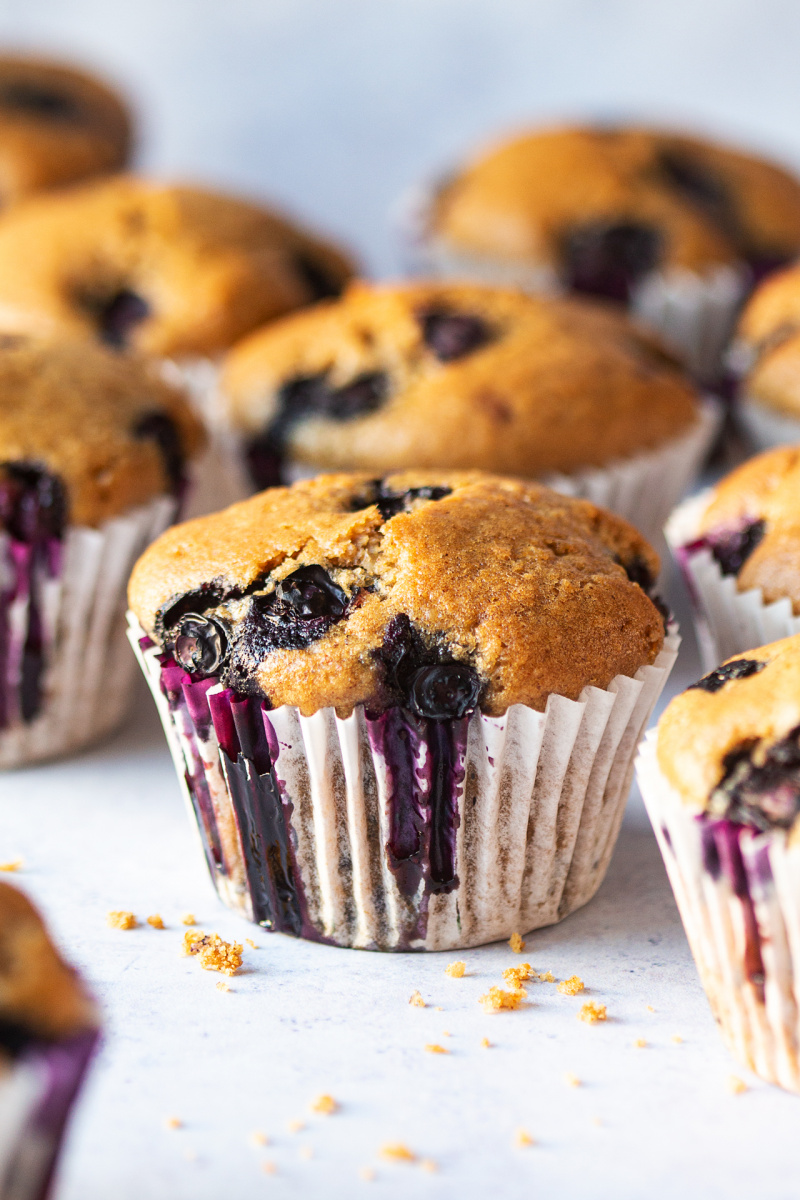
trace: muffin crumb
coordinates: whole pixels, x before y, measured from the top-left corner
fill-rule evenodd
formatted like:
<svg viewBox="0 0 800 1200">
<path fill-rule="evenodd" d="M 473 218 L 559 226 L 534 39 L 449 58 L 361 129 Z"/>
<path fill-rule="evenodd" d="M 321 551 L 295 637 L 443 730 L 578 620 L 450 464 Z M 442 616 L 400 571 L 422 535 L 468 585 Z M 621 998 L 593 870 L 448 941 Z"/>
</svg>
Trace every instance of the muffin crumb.
<svg viewBox="0 0 800 1200">
<path fill-rule="evenodd" d="M 587 1023 L 595 1023 L 607 1020 L 607 1007 L 594 1001 L 588 1001 L 583 1004 L 578 1014 L 579 1019 Z"/>
<path fill-rule="evenodd" d="M 514 1143 L 517 1148 L 524 1148 L 534 1145 L 534 1140 L 530 1134 L 524 1129 L 521 1128 L 516 1131 L 514 1139 Z"/>
<path fill-rule="evenodd" d="M 448 1054 L 449 1052 L 446 1048 L 439 1044 L 432 1043 L 424 1045 L 425 1050 L 430 1053 L 435 1054 Z"/>
<path fill-rule="evenodd" d="M 521 953 L 525 948 L 525 943 L 518 932 L 513 932 L 508 942 L 510 949 L 515 953 Z"/>
<path fill-rule="evenodd" d="M 403 1143 L 386 1143 L 381 1147 L 380 1152 L 381 1157 L 389 1161 L 398 1162 L 413 1163 L 417 1161 L 416 1155 Z"/>
<path fill-rule="evenodd" d="M 551 983 L 555 982 L 555 979 L 551 970 L 549 970 L 543 973 L 539 973 L 538 977 L 540 982 Z"/>
<path fill-rule="evenodd" d="M 367 1166 L 359 1169 L 358 1173 L 360 1178 L 365 1181 L 370 1182 L 376 1180 L 376 1173 L 374 1169 Z"/>
<path fill-rule="evenodd" d="M 7 872 L 11 873 L 19 871 L 24 865 L 23 861 L 20 857 L 19 859 L 11 860 L 0 864 L 0 872 Z"/>
<path fill-rule="evenodd" d="M 426 1004 L 420 992 L 416 989 L 412 994 L 409 1000 L 410 1005 L 418 1007 L 425 1007 Z"/>
<path fill-rule="evenodd" d="M 164 930 L 165 928 L 162 918 L 159 914 L 154 914 L 146 918 L 147 924 L 155 929 Z"/>
<path fill-rule="evenodd" d="M 301 1158 L 308 1160 L 312 1160 L 314 1152 L 312 1145 L 306 1145 L 301 1147 L 299 1153 Z"/>
<path fill-rule="evenodd" d="M 728 1089 L 732 1094 L 737 1095 L 742 1094 L 748 1090 L 748 1085 L 741 1078 L 734 1075 L 729 1075 L 727 1082 Z"/>
<path fill-rule="evenodd" d="M 445 972 L 449 977 L 456 978 L 461 978 L 465 975 L 466 965 L 465 961 L 457 960 L 447 965 Z"/>
<path fill-rule="evenodd" d="M 503 990 L 496 986 L 492 986 L 486 994 L 480 997 L 479 1001 L 485 1012 L 495 1012 L 503 1010 L 514 1010 L 519 1008 L 527 994 L 524 988 L 516 988 L 512 991 Z"/>
<path fill-rule="evenodd" d="M 248 1140 L 250 1145 L 257 1148 L 263 1147 L 269 1144 L 269 1139 L 266 1134 L 261 1131 L 254 1131 L 249 1135 Z"/>
<path fill-rule="evenodd" d="M 293 1119 L 287 1122 L 287 1127 L 289 1131 L 294 1133 L 302 1131 L 306 1128 L 305 1122 L 298 1119 Z"/>
<path fill-rule="evenodd" d="M 216 983 L 216 989 L 221 992 L 225 992 L 226 993 L 230 991 L 230 985 L 225 981 L 221 980 Z"/>
<path fill-rule="evenodd" d="M 646 1048 L 648 1043 L 642 1036 L 634 1040 L 633 1045 L 636 1048 Z"/>
<path fill-rule="evenodd" d="M 126 910 L 112 910 L 107 913 L 106 921 L 107 925 L 111 928 L 122 930 L 130 930 L 138 927 L 138 922 L 134 913 Z"/>
<path fill-rule="evenodd" d="M 196 925 L 196 919 L 193 913 L 186 913 L 181 919 L 182 924 L 186 926 L 192 926 Z"/>
<path fill-rule="evenodd" d="M 253 949 L 257 949 L 260 947 L 251 939 L 246 937 L 245 941 L 247 945 Z"/>
<path fill-rule="evenodd" d="M 514 988 L 519 988 L 523 982 L 537 977 L 537 973 L 532 968 L 530 963 L 523 963 L 518 966 L 511 967 L 504 970 L 502 974 L 503 979 Z"/>
<path fill-rule="evenodd" d="M 648 1004 L 646 1007 L 648 1012 L 654 1013 L 656 1010 L 653 1006 Z"/>
<path fill-rule="evenodd" d="M 678 1034 L 673 1034 L 671 1040 L 674 1044 L 682 1044 L 683 1040 L 682 1036 Z"/>
<path fill-rule="evenodd" d="M 311 1106 L 311 1111 L 320 1114 L 327 1115 L 331 1115 L 339 1111 L 340 1106 L 336 1100 L 329 1094 L 322 1094 L 315 1099 Z"/>
<path fill-rule="evenodd" d="M 277 1166 L 275 1162 L 271 1160 L 265 1160 L 262 1164 L 261 1170 L 265 1173 L 271 1175 L 277 1174 Z"/>
<path fill-rule="evenodd" d="M 428 1158 L 420 1159 L 419 1165 L 421 1169 L 429 1173 L 434 1173 L 438 1172 L 438 1165 L 435 1160 Z"/>
<path fill-rule="evenodd" d="M 582 1086 L 582 1082 L 578 1076 L 571 1072 L 567 1072 L 564 1076 L 564 1080 L 568 1086 L 575 1088 Z"/>
<path fill-rule="evenodd" d="M 491 1048 L 492 1044 L 488 1037 L 484 1037 L 481 1041 L 481 1048 Z"/>
<path fill-rule="evenodd" d="M 177 1130 L 183 1128 L 183 1121 L 175 1115 L 164 1118 L 164 1127 L 169 1130 Z"/>
<path fill-rule="evenodd" d="M 205 935 L 202 930 L 190 931 L 184 935 L 183 944 L 184 955 L 198 955 L 202 969 L 218 971 L 232 976 L 242 964 L 242 944 L 225 942 L 218 934 Z"/>
<path fill-rule="evenodd" d="M 570 976 L 570 978 L 563 980 L 557 984 L 557 991 L 562 994 L 569 995 L 575 995 L 583 991 L 585 986 L 583 982 L 577 975 Z"/>
</svg>

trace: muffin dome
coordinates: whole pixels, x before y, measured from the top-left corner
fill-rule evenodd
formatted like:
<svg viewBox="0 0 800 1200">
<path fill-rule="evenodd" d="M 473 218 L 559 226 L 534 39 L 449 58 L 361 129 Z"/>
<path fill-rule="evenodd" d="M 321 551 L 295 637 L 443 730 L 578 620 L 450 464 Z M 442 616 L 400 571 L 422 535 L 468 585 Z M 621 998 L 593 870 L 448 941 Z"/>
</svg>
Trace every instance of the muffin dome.
<svg viewBox="0 0 800 1200">
<path fill-rule="evenodd" d="M 654 268 L 687 268 L 699 274 L 721 264 L 749 263 L 757 272 L 786 261 L 800 251 L 800 181 L 773 164 L 704 140 L 668 132 L 637 128 L 565 127 L 524 134 L 487 152 L 446 182 L 437 194 L 430 219 L 430 233 L 451 251 L 478 257 L 527 262 L 548 268 L 553 278 L 569 288 L 626 301 L 639 280 Z"/>
<path fill-rule="evenodd" d="M 280 460 L 287 458 L 319 468 L 389 471 L 418 466 L 483 469 L 531 476 L 609 462 L 658 445 L 691 427 L 698 415 L 697 394 L 657 344 L 622 315 L 585 302 L 532 297 L 518 291 L 468 284 L 430 284 L 373 287 L 357 282 L 340 299 L 286 319 L 245 339 L 229 356 L 223 379 L 232 424 L 250 439 L 249 460 L 257 487 L 275 482 Z"/>
<path fill-rule="evenodd" d="M 200 448 L 204 436 L 181 393 L 163 382 L 150 363 L 85 343 L 4 335 L 0 339 L 0 525 L 22 536 L 32 493 L 58 533 L 66 521 L 91 527 L 157 496 L 180 489 L 185 461 Z"/>
<path fill-rule="evenodd" d="M 748 367 L 742 390 L 748 398 L 794 418 L 800 418 L 800 267 L 794 266 L 776 274 L 762 284 L 752 296 L 742 315 L 738 330 L 738 348 Z"/>
<path fill-rule="evenodd" d="M 191 673 L 215 676 L 238 692 L 262 697 L 272 707 L 296 704 L 306 715 L 329 705 L 344 715 L 360 703 L 373 713 L 398 704 L 429 718 L 461 717 L 477 708 L 498 715 L 517 702 L 543 710 L 551 692 L 576 699 L 587 684 L 603 688 L 618 674 L 631 675 L 655 659 L 664 641 L 663 618 L 646 591 L 658 573 L 657 555 L 630 525 L 587 502 L 569 499 L 538 485 L 480 474 L 416 471 L 375 479 L 365 474 L 326 476 L 262 493 L 223 512 L 170 529 L 138 560 L 129 587 L 130 606 L 147 633 Z"/>
<path fill-rule="evenodd" d="M 322 297 L 336 294 L 351 273 L 351 265 L 341 253 L 264 208 L 223 194 L 122 176 L 32 200 L 8 214 L 0 224 L 0 329 L 16 332 L 93 336 L 115 347 L 128 346 L 155 355 L 213 355 L 261 323 Z"/>
<path fill-rule="evenodd" d="M 112 90 L 90 75 L 58 63 L 38 59 L 2 55 L 0 59 L 0 207 L 38 191 L 122 168 L 129 157 L 131 138 L 130 118 L 123 102 Z"/>
</svg>

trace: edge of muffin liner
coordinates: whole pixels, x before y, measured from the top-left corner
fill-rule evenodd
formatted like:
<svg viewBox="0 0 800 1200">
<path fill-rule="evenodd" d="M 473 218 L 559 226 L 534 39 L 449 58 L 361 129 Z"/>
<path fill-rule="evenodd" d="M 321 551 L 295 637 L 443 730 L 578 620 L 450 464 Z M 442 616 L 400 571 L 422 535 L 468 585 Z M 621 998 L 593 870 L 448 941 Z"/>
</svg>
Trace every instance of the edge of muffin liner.
<svg viewBox="0 0 800 1200">
<path fill-rule="evenodd" d="M 637 745 L 676 658 L 681 639 L 672 625 L 658 658 L 631 677 L 619 675 L 605 689 L 586 687 L 577 701 L 551 694 L 545 712 L 514 704 L 502 718 L 477 714 L 461 720 L 425 721 L 400 708 L 370 718 L 360 706 L 346 719 L 327 708 L 305 717 L 293 706 L 270 710 L 260 699 L 238 695 L 212 678 L 194 679 L 148 638 L 132 613 L 128 635 L 156 702 L 188 808 L 219 896 L 225 903 L 263 926 L 334 944 L 368 949 L 452 949 L 485 943 L 556 922 L 590 900 L 604 878 L 618 834 L 630 786 Z"/>
<path fill-rule="evenodd" d="M 729 821 L 696 814 L 684 804 L 659 768 L 656 756 L 657 732 L 649 732 L 636 761 L 638 783 L 655 832 L 698 972 L 726 1045 L 741 1063 L 768 1081 L 800 1093 L 800 1015 L 797 985 L 800 981 L 800 840 L 780 828 L 764 833 Z"/>
<path fill-rule="evenodd" d="M 29 546 L 0 531 L 0 712 L 6 708 L 5 726 L 0 726 L 0 768 L 18 766 L 71 752 L 105 736 L 121 722 L 129 704 L 136 671 L 125 637 L 126 588 L 131 569 L 144 548 L 173 521 L 178 504 L 174 498 L 163 496 L 96 527 L 68 526 L 62 540 L 50 539 L 44 554 L 34 554 Z M 29 720 L 22 716 L 23 656 L 33 642 L 44 666 L 39 685 L 41 699 L 38 712 Z"/>
<path fill-rule="evenodd" d="M 761 588 L 738 591 L 736 576 L 725 575 L 709 549 L 691 547 L 697 538 L 700 520 L 713 492 L 710 487 L 678 505 L 665 526 L 666 539 L 686 581 L 693 607 L 695 626 L 703 669 L 708 672 L 733 655 L 800 633 L 800 618 L 794 615 L 791 600 L 787 597 L 765 604 Z"/>
</svg>

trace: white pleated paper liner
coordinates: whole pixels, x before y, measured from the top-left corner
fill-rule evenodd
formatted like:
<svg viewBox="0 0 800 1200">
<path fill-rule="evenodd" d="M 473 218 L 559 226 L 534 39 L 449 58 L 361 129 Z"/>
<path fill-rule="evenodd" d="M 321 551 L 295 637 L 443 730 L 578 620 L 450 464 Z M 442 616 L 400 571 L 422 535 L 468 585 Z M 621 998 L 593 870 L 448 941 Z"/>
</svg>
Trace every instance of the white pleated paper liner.
<svg viewBox="0 0 800 1200">
<path fill-rule="evenodd" d="M 677 354 L 695 376 L 707 382 L 718 378 L 724 354 L 749 285 L 749 271 L 743 267 L 719 266 L 701 274 L 680 267 L 650 272 L 634 289 L 629 310 L 656 332 Z M 439 184 L 435 182 L 411 187 L 395 206 L 394 222 L 402 242 L 409 271 L 415 275 L 427 275 L 436 278 L 467 279 L 500 286 L 514 286 L 533 293 L 558 294 L 565 290 L 552 266 L 455 251 L 446 241 L 431 234 L 433 207 Z"/>
<path fill-rule="evenodd" d="M 37 1042 L 26 1048 L 5 1073 L 0 1069 L 0 1196 L 5 1200 L 46 1200 L 51 1194 L 52 1179 L 68 1118 L 98 1040 L 97 1030 L 86 1030 L 52 1043 Z"/>
<path fill-rule="evenodd" d="M 751 452 L 756 453 L 783 445 L 790 445 L 800 443 L 800 417 L 793 417 L 770 408 L 744 396 L 737 403 L 734 411 L 736 421 Z"/>
<path fill-rule="evenodd" d="M 677 655 L 680 638 L 673 627 L 654 665 L 641 667 L 634 678 L 618 675 L 605 690 L 587 686 L 577 702 L 553 694 L 544 713 L 516 704 L 502 717 L 475 716 L 458 721 L 424 721 L 399 708 L 372 719 L 360 707 L 346 720 L 326 708 L 307 718 L 290 706 L 268 711 L 261 701 L 237 695 L 211 679 L 196 681 L 158 650 L 129 613 L 130 639 L 155 698 L 183 790 L 220 897 L 261 926 L 343 946 L 388 950 L 445 950 L 478 945 L 557 922 L 593 897 L 607 870 L 629 792 L 635 748 Z"/>
<path fill-rule="evenodd" d="M 714 1014 L 728 1048 L 740 1062 L 766 1080 L 798 1093 L 800 1089 L 800 840 L 780 828 L 764 833 L 724 820 L 695 815 L 686 806 L 659 769 L 656 756 L 656 732 L 649 733 L 636 762 L 637 780 L 660 847 L 695 962 Z"/>
<path fill-rule="evenodd" d="M 704 671 L 710 671 L 732 656 L 800 632 L 800 618 L 794 615 L 791 600 L 787 597 L 765 604 L 761 588 L 738 591 L 736 576 L 725 575 L 708 547 L 696 545 L 700 520 L 712 496 L 713 489 L 707 489 L 685 501 L 674 510 L 664 529 L 667 542 L 686 579 L 692 602 L 697 639 Z"/>
<path fill-rule="evenodd" d="M 51 540 L 45 557 L 31 555 L 31 548 L 0 531 L 0 767 L 16 767 L 70 753 L 110 733 L 124 718 L 135 677 L 135 666 L 125 636 L 126 589 L 131 568 L 146 546 L 172 522 L 178 505 L 173 497 L 162 497 L 96 528 L 68 526 L 63 541 Z M 33 648 L 41 665 L 36 712 L 26 712 L 26 660 Z"/>
</svg>

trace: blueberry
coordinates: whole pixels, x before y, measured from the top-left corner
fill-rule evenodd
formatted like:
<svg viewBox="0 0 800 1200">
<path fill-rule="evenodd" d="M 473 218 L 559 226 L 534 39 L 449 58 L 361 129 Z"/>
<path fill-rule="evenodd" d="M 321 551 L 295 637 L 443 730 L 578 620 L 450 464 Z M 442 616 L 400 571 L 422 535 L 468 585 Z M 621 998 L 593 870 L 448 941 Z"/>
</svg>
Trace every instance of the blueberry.
<svg viewBox="0 0 800 1200">
<path fill-rule="evenodd" d="M 435 719 L 459 719 L 473 712 L 478 702 L 481 690 L 481 682 L 475 671 L 469 666 L 459 663 L 446 663 L 421 668 L 412 675 L 408 688 L 409 707 L 420 716 Z"/>
<path fill-rule="evenodd" d="M 67 94 L 20 80 L 0 87 L 0 107 L 40 118 L 57 121 L 74 121 L 80 119 L 82 115 L 80 108 L 73 97 Z"/>
<path fill-rule="evenodd" d="M 422 327 L 423 340 L 440 362 L 447 363 L 465 356 L 488 342 L 492 336 L 485 321 L 477 315 L 461 314 L 435 310 L 430 310 L 419 314 L 418 318 Z"/>
<path fill-rule="evenodd" d="M 179 491 L 184 481 L 184 472 L 185 458 L 179 432 L 174 421 L 168 414 L 154 411 L 143 415 L 135 425 L 133 431 L 134 436 L 139 439 L 152 439 L 156 444 L 162 457 L 165 472 L 174 491 Z"/>
<path fill-rule="evenodd" d="M 726 235 L 738 240 L 741 235 L 733 198 L 725 184 L 712 170 L 678 150 L 665 149 L 659 155 L 657 169 L 670 188 L 691 204 Z"/>
<path fill-rule="evenodd" d="M 662 247 L 662 237 L 656 229 L 648 225 L 632 221 L 622 220 L 614 222 L 597 221 L 574 227 L 566 235 L 563 242 L 565 281 L 571 290 L 627 303 L 636 283 L 659 263 Z"/>
<path fill-rule="evenodd" d="M 270 652 L 276 649 L 294 649 L 306 647 L 325 635 L 331 626 L 346 615 L 350 602 L 345 592 L 339 588 L 321 566 L 312 565 L 299 568 L 283 580 L 269 594 L 253 596 L 244 624 L 240 646 L 237 647 L 237 662 L 259 663 Z"/>
<path fill-rule="evenodd" d="M 60 479 L 36 464 L 25 462 L 0 464 L 0 523 L 15 540 L 31 543 L 47 538 L 60 539 L 63 535 L 67 517 L 67 502 L 65 489 Z"/>
<path fill-rule="evenodd" d="M 796 727 L 765 752 L 761 751 L 758 764 L 753 761 L 753 744 L 743 744 L 727 755 L 724 761 L 724 776 L 710 797 L 709 807 L 712 815 L 725 817 L 732 822 L 765 831 L 776 827 L 789 829 L 800 812 L 800 727 Z"/>
<path fill-rule="evenodd" d="M 440 500 L 451 494 L 452 489 L 445 486 L 425 486 L 409 489 L 401 493 L 391 492 L 382 480 L 375 480 L 368 491 L 355 497 L 350 510 L 358 511 L 371 505 L 377 505 L 385 522 L 399 513 L 410 511 L 413 503 L 419 500 Z"/>
<path fill-rule="evenodd" d="M 727 681 L 746 678 L 760 672 L 767 664 L 763 661 L 743 659 L 739 659 L 720 666 L 690 686 L 687 690 L 698 689 L 713 693 L 719 691 Z"/>
<path fill-rule="evenodd" d="M 293 264 L 305 287 L 312 301 L 318 301 L 338 297 L 342 290 L 342 283 L 339 278 L 330 273 L 326 266 L 308 252 L 296 252 L 293 257 Z"/>
<path fill-rule="evenodd" d="M 280 602 L 287 605 L 298 620 L 309 620 L 321 617 L 339 618 L 344 615 L 348 602 L 347 594 L 335 584 L 329 575 L 321 566 L 309 565 L 297 569 L 278 584 L 274 593 Z"/>
<path fill-rule="evenodd" d="M 762 518 L 743 524 L 739 529 L 716 531 L 706 535 L 706 540 L 710 547 L 713 556 L 719 564 L 724 575 L 738 575 L 748 557 L 750 556 L 764 537 L 766 524 Z"/>
<path fill-rule="evenodd" d="M 208 610 L 218 607 L 226 598 L 225 590 L 217 583 L 202 584 L 201 586 L 186 593 L 174 595 L 158 610 L 156 626 L 158 630 L 169 633 L 182 617 L 190 614 L 194 616 L 202 615 Z"/>
<path fill-rule="evenodd" d="M 208 676 L 216 674 L 223 664 L 227 654 L 227 637 L 221 625 L 216 620 L 194 613 L 187 613 L 180 621 L 174 641 L 174 656 L 179 665 L 186 671 L 203 676 Z"/>
<path fill-rule="evenodd" d="M 655 582 L 653 575 L 646 561 L 639 555 L 635 555 L 632 559 L 627 562 L 622 564 L 630 581 L 639 585 L 648 595 Z"/>
</svg>

